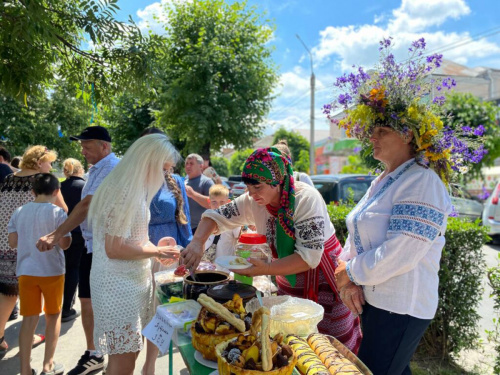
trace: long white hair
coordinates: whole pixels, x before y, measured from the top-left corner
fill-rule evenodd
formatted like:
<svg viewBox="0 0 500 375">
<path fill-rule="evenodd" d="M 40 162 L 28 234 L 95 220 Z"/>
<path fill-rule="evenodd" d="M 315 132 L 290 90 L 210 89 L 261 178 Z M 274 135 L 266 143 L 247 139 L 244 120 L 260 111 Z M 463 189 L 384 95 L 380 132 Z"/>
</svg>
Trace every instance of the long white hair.
<svg viewBox="0 0 500 375">
<path fill-rule="evenodd" d="M 163 134 L 150 134 L 140 138 L 131 145 L 121 160 L 102 182 L 92 199 L 88 215 L 89 224 L 93 226 L 105 227 L 108 234 L 119 236 L 123 236 L 131 229 L 134 218 L 144 206 L 149 207 L 151 201 L 165 181 L 163 169 L 165 163 L 176 164 L 180 157 L 179 153 Z"/>
</svg>

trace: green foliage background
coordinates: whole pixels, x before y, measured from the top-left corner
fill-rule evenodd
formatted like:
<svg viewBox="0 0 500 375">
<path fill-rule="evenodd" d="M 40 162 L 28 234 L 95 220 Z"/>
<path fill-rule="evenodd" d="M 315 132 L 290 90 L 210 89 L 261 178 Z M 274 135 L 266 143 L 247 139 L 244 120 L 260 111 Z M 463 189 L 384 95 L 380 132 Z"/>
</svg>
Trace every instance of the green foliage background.
<svg viewBox="0 0 500 375">
<path fill-rule="evenodd" d="M 245 161 L 251 154 L 254 150 L 252 149 L 247 149 L 240 151 L 236 151 L 231 157 L 229 164 L 229 169 L 230 175 L 241 175 Z"/>
<path fill-rule="evenodd" d="M 273 26 L 258 13 L 255 7 L 250 7 L 244 2 L 227 3 L 222 0 L 200 0 L 193 2 L 178 2 L 168 10 L 166 52 L 158 62 L 158 75 L 162 82 L 158 100 L 160 104 L 157 114 L 157 120 L 161 127 L 185 142 L 187 150 L 208 156 L 211 150 L 217 151 L 225 145 L 232 144 L 237 150 L 250 146 L 255 138 L 261 134 L 263 120 L 270 108 L 272 91 L 278 79 L 274 65 L 271 60 L 271 49 L 267 44 L 272 38 Z"/>
<path fill-rule="evenodd" d="M 500 128 L 498 124 L 497 118 L 500 114 L 500 108 L 495 103 L 484 101 L 468 93 L 459 93 L 457 92 L 446 95 L 446 101 L 442 109 L 451 116 L 445 118 L 445 125 L 453 129 L 459 129 L 463 126 L 467 126 L 474 129 L 483 124 L 486 130 L 484 142 L 484 146 L 488 151 L 480 163 L 474 165 L 468 174 L 463 175 L 464 180 L 469 180 L 480 175 L 482 167 L 494 165 L 494 160 L 500 156 Z"/>
<path fill-rule="evenodd" d="M 213 168 L 215 169 L 220 176 L 225 176 L 225 177 L 229 176 L 229 162 L 226 158 L 220 157 L 212 157 L 211 160 Z"/>
<path fill-rule="evenodd" d="M 293 131 L 288 131 L 284 128 L 280 128 L 274 133 L 272 145 L 276 144 L 279 140 L 286 140 L 292 156 L 293 165 L 295 170 L 302 172 L 309 172 L 309 150 L 310 144 L 305 137 Z"/>
</svg>

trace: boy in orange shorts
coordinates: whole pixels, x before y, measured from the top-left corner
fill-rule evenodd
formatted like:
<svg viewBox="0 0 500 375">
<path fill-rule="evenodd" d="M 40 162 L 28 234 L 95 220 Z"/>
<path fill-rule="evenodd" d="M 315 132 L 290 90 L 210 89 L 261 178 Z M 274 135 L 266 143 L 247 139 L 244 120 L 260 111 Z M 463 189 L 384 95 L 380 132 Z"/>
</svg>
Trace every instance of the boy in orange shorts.
<svg viewBox="0 0 500 375">
<path fill-rule="evenodd" d="M 60 331 L 60 316 L 62 305 L 64 285 L 65 263 L 63 251 L 71 245 L 71 237 L 70 232 L 59 241 L 59 245 L 46 252 L 40 252 L 36 247 L 37 240 L 42 236 L 53 231 L 66 220 L 67 216 L 63 210 L 53 204 L 59 191 L 59 180 L 51 174 L 45 173 L 34 176 L 33 189 L 35 200 L 17 209 L 13 214 L 8 225 L 10 248 L 17 248 L 17 264 L 16 273 L 19 279 L 20 313 L 23 317 L 19 340 L 21 369 L 21 375 L 30 375 L 37 374 L 36 370 L 31 368 L 30 362 L 32 342 L 41 311 L 43 295 L 46 324 L 45 334 L 46 340 L 42 375 L 56 375 L 63 374 L 65 368 L 60 364 L 55 363 L 53 359 Z"/>
</svg>

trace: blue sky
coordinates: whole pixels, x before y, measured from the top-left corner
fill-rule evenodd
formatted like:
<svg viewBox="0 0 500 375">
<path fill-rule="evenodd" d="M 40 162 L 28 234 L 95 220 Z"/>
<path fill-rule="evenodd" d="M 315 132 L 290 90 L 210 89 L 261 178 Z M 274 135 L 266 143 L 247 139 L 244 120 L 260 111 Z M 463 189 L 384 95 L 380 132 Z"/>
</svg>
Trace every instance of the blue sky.
<svg viewBox="0 0 500 375">
<path fill-rule="evenodd" d="M 427 51 L 442 52 L 445 58 L 471 67 L 484 66 L 500 69 L 500 0 L 353 0 L 349 1 L 327 0 L 249 0 L 249 4 L 257 6 L 260 11 L 265 11 L 276 27 L 272 43 L 275 48 L 273 59 L 279 67 L 280 85 L 276 90 L 276 98 L 266 124 L 267 133 L 281 126 L 305 129 L 309 127 L 310 105 L 309 93 L 310 61 L 302 45 L 294 35 L 298 34 L 312 51 L 316 78 L 316 104 L 315 108 L 316 128 L 327 130 L 328 126 L 321 111 L 322 105 L 332 100 L 335 94 L 332 85 L 335 77 L 350 70 L 353 64 L 372 67 L 378 57 L 378 41 L 383 37 L 393 36 L 396 47 L 396 57 L 404 58 L 404 54 L 411 41 L 424 37 L 427 42 Z M 129 14 L 144 29 L 149 27 L 160 33 L 163 28 L 153 19 L 154 15 L 161 16 L 161 8 L 172 0 L 121 0 L 117 3 L 120 7 L 119 18 L 126 20 Z"/>
</svg>

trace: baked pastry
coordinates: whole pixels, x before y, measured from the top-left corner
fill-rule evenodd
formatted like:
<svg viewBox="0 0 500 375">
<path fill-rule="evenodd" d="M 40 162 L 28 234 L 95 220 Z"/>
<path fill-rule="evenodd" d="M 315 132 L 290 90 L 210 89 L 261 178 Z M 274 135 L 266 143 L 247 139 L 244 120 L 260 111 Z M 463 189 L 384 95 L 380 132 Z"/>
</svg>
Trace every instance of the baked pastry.
<svg viewBox="0 0 500 375">
<path fill-rule="evenodd" d="M 297 356 L 297 367 L 302 375 L 330 375 L 330 373 L 319 357 L 317 355 L 311 348 L 306 341 L 296 336 L 292 335 L 288 335 L 286 341 L 292 348 L 295 352 Z"/>
<path fill-rule="evenodd" d="M 336 348 L 335 348 L 327 337 L 321 334 L 312 334 L 307 337 L 307 342 L 309 345 L 327 368 L 330 374 L 336 374 L 349 375 L 362 374 L 357 367 Z"/>
<path fill-rule="evenodd" d="M 284 343 L 282 334 L 277 334 L 272 340 L 269 336 L 270 313 L 267 308 L 262 307 L 254 313 L 250 333 L 242 334 L 238 335 L 238 337 L 218 345 L 216 349 L 216 353 L 218 360 L 218 369 L 220 375 L 260 375 L 265 373 L 267 375 L 291 375 L 297 360 L 296 355 L 290 346 Z M 253 335 L 252 332 L 257 332 L 257 335 Z"/>
<path fill-rule="evenodd" d="M 191 327 L 192 341 L 193 347 L 201 353 L 205 359 L 216 361 L 215 347 L 220 343 L 235 337 L 249 329 L 251 325 L 252 314 L 247 314 L 243 306 L 243 301 L 239 295 L 235 294 L 232 300 L 225 303 L 223 305 L 218 303 L 206 295 L 202 294 L 197 301 L 203 306 L 196 321 Z"/>
</svg>

